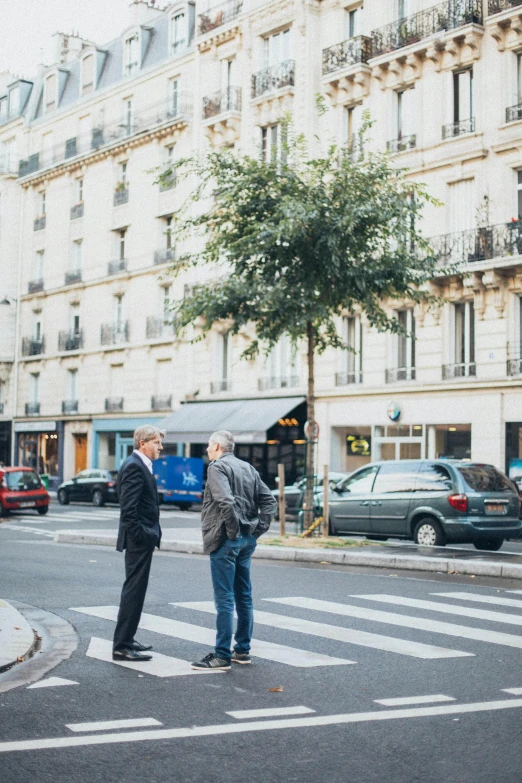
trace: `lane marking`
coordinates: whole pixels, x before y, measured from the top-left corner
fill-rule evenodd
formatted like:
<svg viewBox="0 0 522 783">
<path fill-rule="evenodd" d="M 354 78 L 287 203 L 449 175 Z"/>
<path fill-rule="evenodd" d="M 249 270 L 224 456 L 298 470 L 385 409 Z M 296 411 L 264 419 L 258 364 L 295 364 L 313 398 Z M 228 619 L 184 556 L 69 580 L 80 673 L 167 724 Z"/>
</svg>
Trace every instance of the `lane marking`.
<svg viewBox="0 0 522 783">
<path fill-rule="evenodd" d="M 502 689 L 504 693 L 505 692 L 514 695 L 522 695 L 522 688 L 518 687 L 520 688 L 514 688 Z"/>
<path fill-rule="evenodd" d="M 516 608 L 522 608 L 522 600 L 512 599 L 493 596 L 480 595 L 476 595 L 472 593 L 462 592 L 452 592 L 448 593 L 431 593 L 433 595 L 480 603 L 487 603 L 502 606 L 506 606 Z"/>
<path fill-rule="evenodd" d="M 440 694 L 436 694 L 434 695 L 392 698 L 377 700 L 373 700 L 378 704 L 386 706 L 403 706 L 417 704 L 421 704 L 453 701 L 457 700 L 453 697 Z"/>
<path fill-rule="evenodd" d="M 435 659 L 470 656 L 472 654 L 382 635 L 331 625 L 306 620 L 289 616 L 260 611 L 254 611 L 254 622 L 258 624 L 333 640 L 410 656 L 423 659 Z M 213 602 L 189 602 L 174 604 L 179 606 L 209 613 L 215 614 L 215 608 Z M 304 606 L 309 599 L 296 599 L 305 602 Z M 264 599 L 278 602 L 280 599 Z M 282 599 L 280 603 L 293 599 Z"/>
<path fill-rule="evenodd" d="M 256 639 L 252 639 L 252 647 L 251 654 L 260 658 L 300 668 L 323 666 L 352 665 L 356 662 L 347 659 L 343 659 L 309 651 Z M 140 628 L 160 634 L 193 642 L 210 647 L 214 647 L 216 637 L 215 630 L 151 614 L 141 613 Z M 103 606 L 99 607 L 82 607 L 70 608 L 75 611 L 109 620 L 116 621 L 119 607 L 113 606 Z M 129 666 L 136 668 L 136 663 L 130 663 Z"/>
<path fill-rule="evenodd" d="M 112 658 L 112 643 L 113 642 L 92 636 L 86 655 L 92 658 L 103 661 L 158 677 L 170 677 L 192 675 L 198 674 L 198 672 L 192 669 L 190 662 L 174 657 L 168 656 L 158 653 L 150 652 L 153 657 L 151 661 L 137 662 L 115 661 Z M 226 672 L 218 672 L 223 675 Z"/>
<path fill-rule="evenodd" d="M 162 723 L 153 718 L 144 718 L 142 719 L 123 719 L 117 720 L 66 724 L 66 728 L 74 732 L 104 731 L 113 729 L 132 728 L 139 727 L 162 726 Z"/>
<path fill-rule="evenodd" d="M 522 626 L 522 617 L 506 613 L 449 604 L 439 602 L 408 598 L 400 596 L 384 595 L 373 594 L 371 595 L 363 595 L 351 596 L 361 599 L 414 608 L 477 619 L 514 625 Z"/>
<path fill-rule="evenodd" d="M 522 594 L 522 590 L 506 590 L 507 593 Z"/>
<path fill-rule="evenodd" d="M 31 685 L 27 686 L 26 690 L 27 689 L 32 689 L 50 687 L 55 687 L 73 685 L 79 685 L 78 681 L 74 681 L 58 677 L 50 677 L 40 681 Z"/>
<path fill-rule="evenodd" d="M 518 636 L 501 632 L 492 631 L 422 618 L 416 618 L 411 616 L 376 610 L 309 598 L 285 598 L 281 599 L 263 599 L 282 604 L 347 616 L 409 628 L 495 644 L 522 649 L 522 636 Z"/>
<path fill-rule="evenodd" d="M 140 731 L 92 735 L 75 736 L 3 742 L 0 743 L 0 753 L 97 745 L 202 737 L 231 734 L 251 733 L 265 731 L 298 728 L 304 728 L 394 720 L 412 718 L 468 714 L 522 708 L 522 699 L 505 699 L 495 701 L 464 704 L 457 704 L 352 713 L 258 721 L 241 723 L 232 723 L 169 729 L 151 729 L 147 731 Z"/>
<path fill-rule="evenodd" d="M 315 713 L 315 710 L 313 710 L 304 706 L 297 706 L 295 707 L 289 707 L 273 708 L 248 710 L 230 711 L 226 713 L 228 715 L 239 720 L 246 719 L 269 717 L 273 717 L 289 715 L 310 714 Z"/>
</svg>

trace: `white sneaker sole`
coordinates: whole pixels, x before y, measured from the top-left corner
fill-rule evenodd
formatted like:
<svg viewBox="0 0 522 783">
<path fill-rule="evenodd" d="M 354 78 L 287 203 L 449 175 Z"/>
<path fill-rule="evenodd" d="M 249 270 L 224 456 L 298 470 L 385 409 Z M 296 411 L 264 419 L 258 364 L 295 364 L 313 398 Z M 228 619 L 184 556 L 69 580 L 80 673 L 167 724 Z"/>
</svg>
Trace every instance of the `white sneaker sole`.
<svg viewBox="0 0 522 783">
<path fill-rule="evenodd" d="M 249 665 L 253 662 L 250 660 L 240 660 L 233 658 L 232 657 L 232 662 L 235 663 L 242 665 Z"/>
</svg>

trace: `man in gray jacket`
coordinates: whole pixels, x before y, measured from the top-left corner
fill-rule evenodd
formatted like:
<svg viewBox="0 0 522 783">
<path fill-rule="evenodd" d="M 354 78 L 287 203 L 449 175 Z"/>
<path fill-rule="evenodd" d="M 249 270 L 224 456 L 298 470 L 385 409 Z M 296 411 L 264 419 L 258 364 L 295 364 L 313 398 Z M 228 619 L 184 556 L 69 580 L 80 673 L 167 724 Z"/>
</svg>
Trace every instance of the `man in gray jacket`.
<svg viewBox="0 0 522 783">
<path fill-rule="evenodd" d="M 210 555 L 211 572 L 217 616 L 217 633 L 215 650 L 199 661 L 193 663 L 191 668 L 208 671 L 222 671 L 231 669 L 231 661 L 241 664 L 250 664 L 250 644 L 253 627 L 253 606 L 250 573 L 251 558 L 256 546 L 256 539 L 268 530 L 277 508 L 275 499 L 254 468 L 248 463 L 235 457 L 233 453 L 234 441 L 230 432 L 218 431 L 211 436 L 207 450 L 210 461 L 202 508 L 202 528 L 204 552 Z M 235 606 L 238 618 L 234 649 L 231 653 Z"/>
</svg>

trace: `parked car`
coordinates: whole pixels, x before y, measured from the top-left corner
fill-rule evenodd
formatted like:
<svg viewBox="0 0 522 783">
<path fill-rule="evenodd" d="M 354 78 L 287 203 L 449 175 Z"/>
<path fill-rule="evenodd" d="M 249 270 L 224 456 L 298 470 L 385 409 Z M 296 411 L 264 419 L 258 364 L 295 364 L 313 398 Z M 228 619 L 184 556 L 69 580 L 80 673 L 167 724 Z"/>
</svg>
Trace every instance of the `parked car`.
<svg viewBox="0 0 522 783">
<path fill-rule="evenodd" d="M 298 519 L 303 505 L 306 487 L 306 477 L 303 477 L 291 485 L 285 485 L 284 489 L 285 505 L 285 513 L 286 521 L 294 521 Z M 314 507 L 323 502 L 318 499 L 322 498 L 323 476 L 317 475 L 314 478 Z M 328 473 L 330 490 L 342 480 L 348 477 L 351 474 L 340 472 L 332 472 Z M 277 501 L 279 497 L 279 488 L 271 491 Z M 276 512 L 276 519 L 279 519 L 279 505 Z"/>
<path fill-rule="evenodd" d="M 522 533 L 522 522 L 519 518 L 520 501 L 516 485 L 494 466 L 454 460 L 404 460 L 372 463 L 355 472 L 335 487 L 329 498 L 329 526 L 332 534 L 362 534 L 368 538 L 385 540 L 390 537 L 413 539 L 417 544 L 433 546 L 449 543 L 473 543 L 477 549 L 499 550 L 506 538 L 516 538 Z"/>
<path fill-rule="evenodd" d="M 104 505 L 108 502 L 118 503 L 116 484 L 118 472 L 114 470 L 87 469 L 82 471 L 70 480 L 64 482 L 59 486 L 57 494 L 58 500 L 61 505 L 66 505 L 71 501 L 91 501 L 93 505 L 99 507 Z"/>
<path fill-rule="evenodd" d="M 47 514 L 50 501 L 50 497 L 36 471 L 26 467 L 0 467 L 0 516 L 6 516 L 13 510 L 33 508 L 41 515 Z"/>
</svg>

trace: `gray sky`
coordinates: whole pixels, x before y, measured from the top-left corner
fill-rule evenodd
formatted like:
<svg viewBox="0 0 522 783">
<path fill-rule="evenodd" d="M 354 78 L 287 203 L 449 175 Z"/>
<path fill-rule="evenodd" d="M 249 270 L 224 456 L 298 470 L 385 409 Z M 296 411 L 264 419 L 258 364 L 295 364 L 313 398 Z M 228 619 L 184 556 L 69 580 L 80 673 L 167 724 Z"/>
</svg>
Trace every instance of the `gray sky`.
<svg viewBox="0 0 522 783">
<path fill-rule="evenodd" d="M 77 30 L 82 37 L 103 45 L 116 37 L 128 24 L 130 14 L 128 10 L 129 0 L 0 0 L 0 72 L 7 70 L 14 74 L 29 77 L 33 76 L 42 60 L 46 65 L 53 61 L 52 34 L 58 31 L 68 33 Z"/>
</svg>

